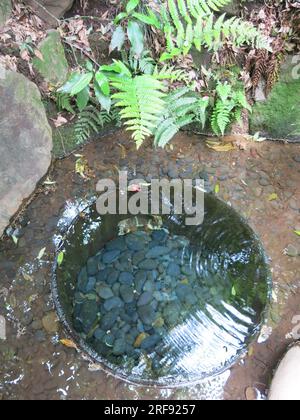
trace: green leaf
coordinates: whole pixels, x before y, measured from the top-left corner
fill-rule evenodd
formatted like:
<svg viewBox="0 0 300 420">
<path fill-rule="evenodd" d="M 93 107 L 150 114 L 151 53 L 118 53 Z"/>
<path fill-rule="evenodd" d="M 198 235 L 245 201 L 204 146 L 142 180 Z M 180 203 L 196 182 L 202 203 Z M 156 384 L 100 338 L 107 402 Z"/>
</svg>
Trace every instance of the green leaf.
<svg viewBox="0 0 300 420">
<path fill-rule="evenodd" d="M 61 266 L 62 262 L 63 264 L 64 256 L 64 252 L 62 251 L 58 254 L 57 258 L 57 262 L 58 266 Z"/>
<path fill-rule="evenodd" d="M 133 53 L 138 56 L 142 56 L 141 55 L 144 49 L 144 38 L 142 30 L 140 26 L 137 22 L 131 21 L 128 24 L 127 32 L 129 40 L 132 46 Z"/>
<path fill-rule="evenodd" d="M 124 44 L 125 40 L 125 33 L 122 27 L 123 26 L 118 26 L 113 33 L 111 42 L 109 50 L 111 52 L 115 50 L 116 48 L 119 52 L 121 50 Z"/>
<path fill-rule="evenodd" d="M 116 17 L 114 21 L 115 24 L 117 24 L 124 19 L 128 17 L 128 14 L 124 12 L 120 13 L 116 16 Z"/>
<path fill-rule="evenodd" d="M 231 291 L 232 296 L 234 296 L 234 298 L 237 294 L 234 284 Z"/>
<path fill-rule="evenodd" d="M 77 94 L 76 103 L 80 112 L 84 110 L 82 109 L 85 109 L 89 101 L 90 97 L 90 91 L 89 86 L 85 86 L 87 87 Z"/>
<path fill-rule="evenodd" d="M 126 10 L 127 14 L 130 14 L 138 5 L 140 1 L 141 0 L 129 0 L 128 5 L 127 3 Z"/>
<path fill-rule="evenodd" d="M 14 235 L 12 235 L 12 238 L 15 245 L 19 244 L 18 243 L 18 238 Z"/>
<path fill-rule="evenodd" d="M 93 77 L 93 72 L 88 72 L 90 73 L 82 73 L 84 74 L 77 73 L 73 73 L 70 78 L 66 83 L 65 85 L 61 87 L 58 91 L 59 92 L 69 93 L 72 96 L 74 96 L 80 92 L 87 86 L 88 86 L 91 81 Z"/>
<path fill-rule="evenodd" d="M 215 194 L 219 194 L 220 190 L 220 184 L 216 184 L 214 190 Z"/>
<path fill-rule="evenodd" d="M 96 97 L 100 104 L 102 108 L 108 112 L 110 111 L 111 105 L 111 100 L 110 96 L 107 96 L 103 94 L 101 89 L 97 82 L 95 81 L 94 85 L 95 93 Z"/>
<path fill-rule="evenodd" d="M 110 94 L 110 90 L 109 81 L 108 79 L 102 72 L 98 71 L 95 76 L 95 78 L 102 92 L 105 96 L 108 96 Z"/>
<path fill-rule="evenodd" d="M 300 230 L 294 230 L 294 233 L 298 236 L 300 236 Z"/>
<path fill-rule="evenodd" d="M 155 14 L 154 13 L 151 15 L 147 15 L 140 13 L 135 12 L 135 13 L 132 14 L 132 16 L 141 22 L 151 26 L 153 26 L 158 29 L 162 28 L 161 27 L 160 23 Z"/>
</svg>

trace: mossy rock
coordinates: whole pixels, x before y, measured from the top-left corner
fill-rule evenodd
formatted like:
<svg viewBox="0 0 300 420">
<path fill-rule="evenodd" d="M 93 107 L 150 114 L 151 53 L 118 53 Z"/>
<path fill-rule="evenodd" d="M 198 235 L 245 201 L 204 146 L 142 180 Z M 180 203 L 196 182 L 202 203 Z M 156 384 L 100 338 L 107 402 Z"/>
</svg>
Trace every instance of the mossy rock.
<svg viewBox="0 0 300 420">
<path fill-rule="evenodd" d="M 60 158 L 66 156 L 80 146 L 76 143 L 75 128 L 75 124 L 69 124 L 53 129 L 53 148 L 52 153 L 55 158 Z"/>
<path fill-rule="evenodd" d="M 12 5 L 11 0 L 1 0 L 0 9 L 0 28 L 4 26 L 6 22 L 9 18 L 11 14 L 12 9 Z"/>
<path fill-rule="evenodd" d="M 289 57 L 283 65 L 281 71 L 280 79 L 275 86 L 266 101 L 258 102 L 254 106 L 252 115 L 250 118 L 250 129 L 252 134 L 259 132 L 265 137 L 277 139 L 284 139 L 294 141 L 300 141 L 300 64 L 293 57 Z"/>
<path fill-rule="evenodd" d="M 57 86 L 61 86 L 67 79 L 69 71 L 69 67 L 66 58 L 63 46 L 61 40 L 59 32 L 54 30 L 49 31 L 47 36 L 40 44 L 38 48 L 42 55 L 42 59 L 35 57 L 33 61 L 34 68 L 44 77 L 46 81 L 52 85 Z"/>
</svg>

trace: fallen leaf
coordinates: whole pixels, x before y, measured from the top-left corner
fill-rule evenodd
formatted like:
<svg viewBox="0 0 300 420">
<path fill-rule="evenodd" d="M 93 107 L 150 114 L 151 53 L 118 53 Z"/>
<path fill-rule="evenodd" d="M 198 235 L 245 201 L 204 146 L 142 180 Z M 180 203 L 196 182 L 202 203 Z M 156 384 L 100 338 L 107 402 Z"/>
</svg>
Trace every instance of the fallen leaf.
<svg viewBox="0 0 300 420">
<path fill-rule="evenodd" d="M 207 147 L 217 152 L 227 152 L 231 151 L 236 150 L 236 148 L 233 143 L 224 143 L 209 141 L 206 142 Z"/>
<path fill-rule="evenodd" d="M 294 233 L 298 236 L 300 236 L 300 230 L 294 230 Z"/>
<path fill-rule="evenodd" d="M 52 118 L 51 120 L 52 120 L 56 128 L 57 128 L 66 124 L 67 122 L 68 124 L 68 120 L 61 115 L 57 115 L 59 116 L 55 119 Z"/>
<path fill-rule="evenodd" d="M 44 58 L 41 52 L 37 49 L 35 49 L 34 52 L 35 56 L 41 60 L 42 61 L 44 61 Z"/>
<path fill-rule="evenodd" d="M 234 298 L 237 294 L 235 287 L 236 286 L 233 286 L 231 292 L 232 296 L 234 296 Z"/>
<path fill-rule="evenodd" d="M 250 346 L 248 352 L 248 356 L 251 357 L 254 355 L 254 347 L 252 346 Z"/>
<path fill-rule="evenodd" d="M 219 194 L 220 190 L 220 184 L 216 184 L 214 190 L 215 194 Z"/>
<path fill-rule="evenodd" d="M 33 282 L 31 281 L 33 281 L 33 277 L 31 276 L 27 273 L 24 273 L 23 271 L 22 275 L 24 279 L 24 280 L 29 281 Z"/>
<path fill-rule="evenodd" d="M 24 49 L 20 54 L 21 58 L 26 61 L 29 62 L 31 58 L 30 57 L 29 53 L 28 53 L 27 49 Z"/>
<path fill-rule="evenodd" d="M 43 257 L 45 253 L 46 249 L 46 247 L 42 249 L 41 249 L 37 257 L 38 260 L 41 260 Z"/>
<path fill-rule="evenodd" d="M 59 343 L 65 346 L 65 347 L 74 349 L 78 350 L 78 347 L 77 346 L 72 340 L 68 339 L 62 339 L 58 341 L 61 342 Z"/>
<path fill-rule="evenodd" d="M 57 259 L 58 266 L 62 266 L 61 265 L 64 259 L 64 252 L 62 251 L 58 254 Z"/>
<path fill-rule="evenodd" d="M 268 201 L 274 201 L 278 199 L 278 195 L 275 193 L 271 193 L 268 197 Z"/>
<path fill-rule="evenodd" d="M 18 238 L 14 235 L 12 235 L 12 238 L 15 245 L 19 244 L 18 243 Z"/>
</svg>

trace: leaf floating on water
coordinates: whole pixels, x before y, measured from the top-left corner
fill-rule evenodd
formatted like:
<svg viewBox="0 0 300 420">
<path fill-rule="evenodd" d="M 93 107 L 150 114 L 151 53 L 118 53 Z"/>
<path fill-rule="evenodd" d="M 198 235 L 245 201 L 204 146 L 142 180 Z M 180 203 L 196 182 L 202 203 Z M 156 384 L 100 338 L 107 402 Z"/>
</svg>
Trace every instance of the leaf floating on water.
<svg viewBox="0 0 300 420">
<path fill-rule="evenodd" d="M 37 257 L 38 260 L 41 260 L 43 257 L 45 253 L 46 249 L 46 247 L 42 249 L 41 249 Z"/>
<path fill-rule="evenodd" d="M 68 348 L 72 348 L 78 350 L 78 347 L 77 346 L 72 340 L 68 339 L 62 339 L 58 342 Z"/>
<path fill-rule="evenodd" d="M 62 251 L 58 254 L 57 258 L 57 262 L 58 266 L 61 266 L 62 262 L 63 264 L 64 256 L 64 252 Z"/>
<path fill-rule="evenodd" d="M 237 294 L 235 287 L 236 286 L 233 286 L 231 292 L 232 296 L 234 296 L 234 298 Z"/>
<path fill-rule="evenodd" d="M 268 201 L 274 201 L 278 199 L 278 194 L 274 193 L 271 193 L 268 197 Z"/>
<path fill-rule="evenodd" d="M 27 273 L 24 273 L 23 271 L 22 275 L 25 281 L 31 281 L 31 282 L 33 281 L 33 277 L 31 276 Z"/>
<path fill-rule="evenodd" d="M 207 147 L 217 152 L 227 152 L 231 151 L 236 150 L 236 147 L 232 144 L 234 143 L 223 143 L 211 141 L 207 141 L 206 143 Z"/>
</svg>

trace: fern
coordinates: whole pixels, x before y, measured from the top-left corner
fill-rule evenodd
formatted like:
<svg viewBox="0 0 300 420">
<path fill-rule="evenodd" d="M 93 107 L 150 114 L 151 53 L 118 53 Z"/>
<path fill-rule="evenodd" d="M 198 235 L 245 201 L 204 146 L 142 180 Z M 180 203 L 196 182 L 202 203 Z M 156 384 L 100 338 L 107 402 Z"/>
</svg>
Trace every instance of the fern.
<svg viewBox="0 0 300 420">
<path fill-rule="evenodd" d="M 65 110 L 73 114 L 75 114 L 75 111 L 71 104 L 71 96 L 65 93 L 58 93 L 58 91 L 55 95 L 55 98 L 58 110 L 61 111 Z"/>
<path fill-rule="evenodd" d="M 153 132 L 155 136 L 154 141 L 154 146 L 164 148 L 166 145 L 181 128 L 193 122 L 195 119 L 199 111 L 199 107 L 202 100 L 190 91 L 189 88 L 182 88 L 173 92 L 166 96 L 165 101 L 166 107 L 163 114 L 157 123 L 157 126 Z"/>
<path fill-rule="evenodd" d="M 133 131 L 133 138 L 136 143 L 138 149 L 141 145 L 147 136 L 151 136 L 153 130 L 156 126 L 160 116 L 164 109 L 165 104 L 163 99 L 165 95 L 163 92 L 163 84 L 153 76 L 149 75 L 142 75 L 133 77 L 120 76 L 119 78 L 114 78 L 111 85 L 118 91 L 111 96 L 116 100 L 115 106 L 122 108 L 120 112 L 120 118 L 126 120 L 124 124 L 127 126 L 127 130 Z"/>
<path fill-rule="evenodd" d="M 109 113 L 105 111 L 100 111 L 95 105 L 91 105 L 84 109 L 79 115 L 75 127 L 75 132 L 76 140 L 77 144 L 81 144 L 88 140 L 93 133 L 98 133 L 101 128 L 110 123 L 114 122 L 118 125 L 119 120 L 119 116 L 117 111 L 113 109 Z"/>
<path fill-rule="evenodd" d="M 211 120 L 211 125 L 213 132 L 217 135 L 224 135 L 226 130 L 230 123 L 234 121 L 240 121 L 242 117 L 242 110 L 246 109 L 251 112 L 252 108 L 248 102 L 244 91 L 240 89 L 234 90 L 233 87 L 226 82 L 224 83 L 218 82 L 216 90 L 217 99 L 212 113 Z"/>
<path fill-rule="evenodd" d="M 270 49 L 269 40 L 250 23 L 236 17 L 225 20 L 226 14 L 221 15 L 215 22 L 214 12 L 218 11 L 224 6 L 230 3 L 232 0 L 167 0 L 168 9 L 162 9 L 161 17 L 163 24 L 163 28 L 167 41 L 167 52 L 162 55 L 161 60 L 164 61 L 182 53 L 187 54 L 194 45 L 197 50 L 201 51 L 202 45 L 211 51 L 216 51 L 220 49 L 224 43 L 228 40 L 236 47 L 240 47 L 244 45 L 251 45 L 256 48 L 265 49 Z"/>
</svg>

